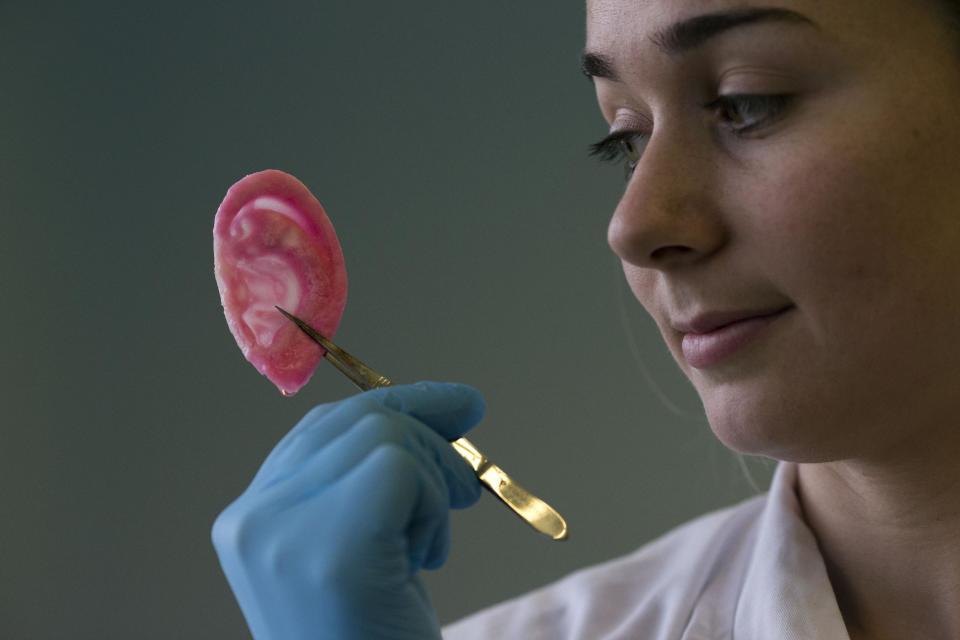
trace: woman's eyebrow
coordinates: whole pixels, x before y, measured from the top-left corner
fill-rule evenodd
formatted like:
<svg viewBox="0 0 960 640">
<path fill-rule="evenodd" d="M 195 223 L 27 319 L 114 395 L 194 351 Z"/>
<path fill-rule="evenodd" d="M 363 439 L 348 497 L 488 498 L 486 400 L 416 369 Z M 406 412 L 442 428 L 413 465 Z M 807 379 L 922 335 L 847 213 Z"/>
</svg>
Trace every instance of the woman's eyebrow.
<svg viewBox="0 0 960 640">
<path fill-rule="evenodd" d="M 702 45 L 710 39 L 738 27 L 759 23 L 784 23 L 810 26 L 819 29 L 818 25 L 808 17 L 790 10 L 779 8 L 749 8 L 743 9 L 705 14 L 682 20 L 650 36 L 651 43 L 672 58 L 688 52 Z M 598 52 L 585 51 L 582 56 L 581 65 L 582 72 L 592 81 L 594 77 L 608 78 L 615 81 L 619 80 L 611 57 Z"/>
</svg>

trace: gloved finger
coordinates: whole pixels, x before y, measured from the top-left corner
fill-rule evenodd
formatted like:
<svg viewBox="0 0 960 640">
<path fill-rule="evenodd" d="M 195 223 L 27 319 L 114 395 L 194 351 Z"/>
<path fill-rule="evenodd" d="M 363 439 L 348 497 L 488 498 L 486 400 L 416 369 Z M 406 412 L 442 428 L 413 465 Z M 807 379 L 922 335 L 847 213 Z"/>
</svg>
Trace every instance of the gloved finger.
<svg viewBox="0 0 960 640">
<path fill-rule="evenodd" d="M 343 548 L 347 558 L 369 557 L 371 549 L 381 549 L 384 555 L 378 559 L 378 564 L 387 563 L 398 556 L 404 559 L 407 565 L 394 572 L 385 571 L 385 575 L 404 581 L 421 568 L 430 550 L 437 528 L 447 526 L 449 512 L 446 506 L 446 497 L 427 477 L 421 465 L 406 449 L 389 444 L 378 447 L 343 478 L 338 496 L 351 503 L 362 495 L 364 507 L 342 509 L 344 526 L 339 530 L 348 535 Z"/>
<path fill-rule="evenodd" d="M 451 506 L 451 496 L 462 493 L 455 488 L 461 484 L 455 480 L 448 482 L 443 470 L 446 463 L 453 463 L 455 471 L 466 467 L 464 482 L 470 489 L 476 488 L 474 502 L 479 498 L 479 483 L 472 471 L 462 460 L 440 460 L 430 446 L 437 447 L 446 455 L 447 448 L 453 453 L 453 448 L 439 436 L 408 416 L 391 412 L 394 420 L 415 422 L 400 427 L 410 438 L 405 441 L 405 450 L 412 455 L 420 465 L 420 471 L 426 473 L 432 485 L 429 490 L 436 490 L 436 496 L 432 501 L 442 512 L 428 511 L 412 521 L 408 528 L 408 536 L 412 541 L 410 555 L 411 571 L 415 572 L 421 568 L 436 569 L 444 564 L 448 555 L 450 542 L 449 510 Z M 437 440 L 429 444 L 422 441 L 416 436 Z M 457 454 L 447 457 L 458 458 Z M 399 424 L 393 421 L 390 426 Z"/>
<path fill-rule="evenodd" d="M 412 384 L 387 387 L 367 392 L 365 401 L 379 402 L 396 411 L 410 415 L 429 427 L 424 437 L 435 442 L 434 451 L 438 453 L 441 468 L 456 475 L 456 481 L 447 480 L 451 488 L 450 499 L 452 508 L 465 508 L 479 500 L 480 486 L 472 470 L 451 446 L 440 446 L 441 441 L 450 442 L 462 436 L 481 420 L 485 411 L 485 404 L 481 395 L 475 388 L 465 384 L 423 381 Z"/>
<path fill-rule="evenodd" d="M 441 499 L 438 495 L 427 495 L 428 492 L 434 494 L 433 490 L 434 484 L 429 487 L 423 486 L 424 496 L 421 500 L 422 504 L 415 512 L 423 511 L 422 515 L 414 516 L 407 528 L 407 536 L 410 542 L 408 557 L 411 575 L 424 568 L 435 569 L 440 568 L 445 562 L 448 555 L 442 545 L 438 545 L 438 541 L 449 538 L 449 504 L 445 496 Z M 438 509 L 441 505 L 447 508 Z"/>
<path fill-rule="evenodd" d="M 291 471 L 332 441 L 350 429 L 366 415 L 388 411 L 379 399 L 370 397 L 367 391 L 344 400 L 315 407 L 301 421 L 277 446 L 264 463 L 251 485 L 251 488 L 263 488 L 290 475 Z"/>
<path fill-rule="evenodd" d="M 479 391 L 470 385 L 428 381 L 422 381 L 413 384 L 392 386 L 373 390 L 364 394 L 392 409 L 411 415 L 430 427 L 449 442 L 462 436 L 470 429 L 480 422 L 485 412 L 485 403 Z"/>
<path fill-rule="evenodd" d="M 432 570 L 440 568 L 446 561 L 451 547 L 451 533 L 448 513 L 446 520 L 441 525 L 436 527 L 434 531 L 434 536 L 431 542 L 429 550 L 423 562 L 423 568 Z"/>
<path fill-rule="evenodd" d="M 481 494 L 481 486 L 475 472 L 448 441 L 417 419 L 385 408 L 384 413 L 389 416 L 417 446 L 417 450 L 425 467 L 432 471 L 436 470 L 440 473 L 447 490 L 450 508 L 466 508 L 477 502 Z"/>
<path fill-rule="evenodd" d="M 408 435 L 414 439 L 424 457 L 432 462 L 428 467 L 441 471 L 449 492 L 450 507 L 463 508 L 470 506 L 480 499 L 481 491 L 479 481 L 474 471 L 453 446 L 443 437 L 414 417 L 388 409 L 384 409 L 385 414 L 396 420 L 398 425 L 403 425 Z"/>
<path fill-rule="evenodd" d="M 251 488 L 264 483 L 271 474 L 279 467 L 285 466 L 284 460 L 296 442 L 305 436 L 306 432 L 312 432 L 323 417 L 334 411 L 340 406 L 341 402 L 332 402 L 315 406 L 304 415 L 278 442 L 267 456 L 250 484 Z M 339 430 L 329 429 L 328 440 L 339 434 Z M 327 425 L 333 427 L 333 422 Z M 344 425 L 345 429 L 350 425 Z"/>
<path fill-rule="evenodd" d="M 444 433 L 427 430 L 430 434 L 418 436 L 435 442 L 440 454 L 440 462 L 462 478 L 469 488 L 466 493 L 460 492 L 461 483 L 453 484 L 457 491 L 450 497 L 455 508 L 467 507 L 479 498 L 479 486 L 472 486 L 467 479 L 472 472 L 463 462 L 457 462 L 457 453 L 450 447 L 443 448 L 439 446 L 450 436 L 459 437 L 478 422 L 484 411 L 483 399 L 471 386 L 443 383 L 418 383 L 413 385 L 402 385 L 365 392 L 331 405 L 322 405 L 311 411 L 277 447 L 266 460 L 251 484 L 250 489 L 261 489 L 291 474 L 290 469 L 300 465 L 320 448 L 326 446 L 368 413 L 379 411 L 394 411 L 415 417 L 423 423 L 421 416 L 440 426 Z"/>
<path fill-rule="evenodd" d="M 282 509 L 310 498 L 339 481 L 380 446 L 389 445 L 403 449 L 416 460 L 425 476 L 444 497 L 444 510 L 448 510 L 451 493 L 459 496 L 480 490 L 470 486 L 451 489 L 451 485 L 468 483 L 474 485 L 480 484 L 467 466 L 467 473 L 459 473 L 465 463 L 454 456 L 443 460 L 434 449 L 438 447 L 452 450 L 451 446 L 416 420 L 403 414 L 367 413 L 351 428 L 299 465 L 278 475 L 276 481 L 266 485 L 256 493 L 258 502 L 273 504 L 275 508 Z M 444 466 L 451 463 L 457 465 L 452 471 Z M 381 482 L 391 482 L 392 478 L 382 478 Z M 436 438 L 436 442 L 427 442 L 428 437 Z"/>
<path fill-rule="evenodd" d="M 484 402 L 478 391 L 468 385 L 432 382 L 421 382 L 411 385 L 399 385 L 367 391 L 344 400 L 315 407 L 282 439 L 268 456 L 251 483 L 251 488 L 268 482 L 277 469 L 293 464 L 311 454 L 313 449 L 324 445 L 358 420 L 361 415 L 384 405 L 419 418 L 451 441 L 459 437 L 479 422 L 485 410 Z"/>
</svg>

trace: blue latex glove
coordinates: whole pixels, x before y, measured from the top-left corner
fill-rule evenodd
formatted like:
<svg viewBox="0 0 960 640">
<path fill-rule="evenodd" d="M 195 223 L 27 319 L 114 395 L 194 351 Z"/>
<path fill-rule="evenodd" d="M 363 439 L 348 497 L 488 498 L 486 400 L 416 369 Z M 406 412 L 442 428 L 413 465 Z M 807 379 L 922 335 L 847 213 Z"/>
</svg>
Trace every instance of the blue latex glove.
<svg viewBox="0 0 960 640">
<path fill-rule="evenodd" d="M 449 444 L 479 422 L 486 406 L 475 388 L 457 384 L 423 382 L 373 390 L 314 408 L 276 445 L 245 492 L 222 512 L 213 524 L 212 539 L 224 572 L 256 640 L 332 639 L 393 640 L 440 638 L 440 625 L 417 571 L 438 568 L 445 562 L 449 548 L 449 507 L 463 508 L 478 501 L 481 487 L 472 470 Z"/>
</svg>

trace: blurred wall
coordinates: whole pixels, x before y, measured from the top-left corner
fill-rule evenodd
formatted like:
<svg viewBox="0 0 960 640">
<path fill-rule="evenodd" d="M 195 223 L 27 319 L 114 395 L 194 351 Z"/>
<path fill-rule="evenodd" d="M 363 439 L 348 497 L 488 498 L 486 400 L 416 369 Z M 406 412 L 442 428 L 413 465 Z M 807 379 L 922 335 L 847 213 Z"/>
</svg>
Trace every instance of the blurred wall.
<svg viewBox="0 0 960 640">
<path fill-rule="evenodd" d="M 350 278 L 349 300 L 337 341 L 397 381 L 454 380 L 478 386 L 488 402 L 487 419 L 470 436 L 501 466 L 567 516 L 570 541 L 556 544 L 530 531 L 487 494 L 476 508 L 454 514 L 454 544 L 449 563 L 426 578 L 444 623 L 558 578 L 576 569 L 626 553 L 686 520 L 754 494 L 735 458 L 712 437 L 697 396 L 676 367 L 655 326 L 632 297 L 605 242 L 606 223 L 623 186 L 622 171 L 587 158 L 587 145 L 606 134 L 590 84 L 578 73 L 585 10 L 577 2 L 208 2 L 27 2 L 0 0 L 0 372 L 0 638 L 241 638 L 248 633 L 209 543 L 209 529 L 218 512 L 242 491 L 274 444 L 311 406 L 355 393 L 334 369 L 322 366 L 302 393 L 288 400 L 244 361 L 226 328 L 212 272 L 212 217 L 228 186 L 245 174 L 273 166 L 298 175 L 323 202 L 340 235 Z M 752 468 L 761 488 L 768 486 L 770 467 Z"/>
</svg>

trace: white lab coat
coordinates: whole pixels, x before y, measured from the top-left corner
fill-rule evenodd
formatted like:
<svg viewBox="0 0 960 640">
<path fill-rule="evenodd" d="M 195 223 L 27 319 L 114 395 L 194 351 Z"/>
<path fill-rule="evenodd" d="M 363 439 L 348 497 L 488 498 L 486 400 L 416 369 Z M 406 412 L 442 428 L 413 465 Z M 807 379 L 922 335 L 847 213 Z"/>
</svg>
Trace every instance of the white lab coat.
<svg viewBox="0 0 960 640">
<path fill-rule="evenodd" d="M 815 537 L 803 521 L 796 494 L 797 464 L 780 462 L 776 468 L 769 493 L 692 520 L 626 556 L 573 573 L 552 584 L 474 614 L 442 629 L 444 640 L 606 640 L 621 639 L 670 640 L 849 640 Z"/>
</svg>

